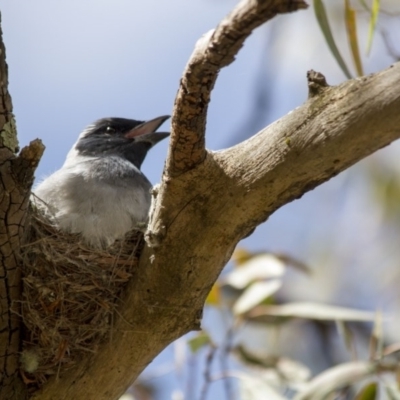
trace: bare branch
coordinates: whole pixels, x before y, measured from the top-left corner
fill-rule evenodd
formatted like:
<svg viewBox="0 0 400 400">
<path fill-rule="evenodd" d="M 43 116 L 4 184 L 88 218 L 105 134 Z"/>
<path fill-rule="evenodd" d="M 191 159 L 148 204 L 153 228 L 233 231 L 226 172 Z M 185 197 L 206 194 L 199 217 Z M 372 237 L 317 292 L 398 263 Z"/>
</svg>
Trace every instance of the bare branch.
<svg viewBox="0 0 400 400">
<path fill-rule="evenodd" d="M 242 212 L 234 211 L 237 223 L 241 217 L 243 226 L 252 220 L 256 225 L 267 219 L 270 214 L 283 205 L 302 196 L 303 194 L 331 178 L 350 166 L 400 137 L 400 94 L 398 89 L 400 82 L 400 63 L 396 63 L 386 70 L 379 73 L 348 81 L 337 87 L 323 87 L 319 96 L 313 97 L 303 105 L 240 145 L 213 155 L 216 161 L 233 180 L 241 181 L 242 188 L 234 197 L 240 200 Z"/>
<path fill-rule="evenodd" d="M 234 61 L 235 56 L 242 46 L 245 40 L 253 30 L 279 14 L 306 8 L 307 4 L 302 0 L 242 0 L 238 5 L 214 30 L 209 32 L 198 41 L 183 74 L 180 87 L 175 101 L 174 114 L 172 120 L 172 127 L 170 149 L 165 172 L 168 177 L 173 177 L 181 174 L 203 162 L 206 156 L 204 135 L 205 135 L 206 118 L 210 95 L 220 69 Z"/>
<path fill-rule="evenodd" d="M 130 284 L 113 331 L 112 341 L 106 343 L 90 361 L 84 362 L 62 380 L 49 382 L 37 399 L 86 399 L 96 395 L 100 399 L 117 398 L 150 361 L 169 343 L 183 334 L 198 327 L 205 298 L 231 254 L 237 242 L 256 225 L 268 218 L 276 209 L 298 197 L 370 154 L 400 137 L 400 93 L 398 89 L 400 78 L 400 62 L 383 72 L 347 82 L 337 87 L 328 87 L 303 105 L 242 144 L 221 152 L 209 153 L 203 163 L 180 177 L 162 183 L 169 186 L 170 197 L 165 196 L 165 237 L 158 247 L 145 247 L 137 274 Z M 157 210 L 153 216 L 152 225 L 156 224 Z M 104 395 L 97 393 L 101 385 Z"/>
</svg>

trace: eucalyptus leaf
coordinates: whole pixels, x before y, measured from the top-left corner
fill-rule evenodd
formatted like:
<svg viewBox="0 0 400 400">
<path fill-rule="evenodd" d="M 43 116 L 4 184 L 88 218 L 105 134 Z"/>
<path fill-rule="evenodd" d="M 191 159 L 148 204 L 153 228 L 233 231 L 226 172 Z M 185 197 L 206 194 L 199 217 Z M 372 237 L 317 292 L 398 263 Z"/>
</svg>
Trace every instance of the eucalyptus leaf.
<svg viewBox="0 0 400 400">
<path fill-rule="evenodd" d="M 212 343 L 210 336 L 206 333 L 207 332 L 202 331 L 195 336 L 189 339 L 187 343 L 192 352 L 192 353 L 196 353 L 201 349 L 206 346 Z"/>
<path fill-rule="evenodd" d="M 275 279 L 273 280 L 257 282 L 252 284 L 247 288 L 245 290 L 235 303 L 233 307 L 233 313 L 236 315 L 240 315 L 245 313 L 249 311 L 254 307 L 260 304 L 269 297 L 277 291 L 278 291 L 282 284 L 281 280 Z"/>
<path fill-rule="evenodd" d="M 236 268 L 225 277 L 222 281 L 223 284 L 229 285 L 237 289 L 244 289 L 251 283 L 257 281 L 268 279 L 281 277 L 285 271 L 285 262 L 270 254 L 266 253 L 254 257 Z"/>
<path fill-rule="evenodd" d="M 294 302 L 281 305 L 258 306 L 246 315 L 248 319 L 258 319 L 264 316 L 269 316 L 299 318 L 328 321 L 332 320 L 353 321 L 373 321 L 376 315 L 372 312 L 360 311 L 360 310 L 334 306 L 310 302 Z"/>
<path fill-rule="evenodd" d="M 336 45 L 329 23 L 328 18 L 323 1 L 321 0 L 314 0 L 314 9 L 317 20 L 327 43 L 330 50 L 345 75 L 349 79 L 353 78 L 352 77 L 343 58 L 342 57 L 338 48 Z"/>
<path fill-rule="evenodd" d="M 356 361 L 338 365 L 329 369 L 316 376 L 307 384 L 303 388 L 294 398 L 294 400 L 321 400 L 334 391 L 352 384 L 362 379 L 372 376 L 375 372 L 376 368 L 374 362 L 362 361 Z"/>
</svg>

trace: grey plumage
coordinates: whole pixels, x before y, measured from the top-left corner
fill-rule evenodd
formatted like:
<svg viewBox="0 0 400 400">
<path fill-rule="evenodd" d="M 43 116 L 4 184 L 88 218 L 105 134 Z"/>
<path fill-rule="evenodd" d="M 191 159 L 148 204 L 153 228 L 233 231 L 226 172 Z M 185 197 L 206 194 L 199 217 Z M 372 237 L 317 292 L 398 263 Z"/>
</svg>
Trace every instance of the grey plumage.
<svg viewBox="0 0 400 400">
<path fill-rule="evenodd" d="M 154 132 L 169 116 L 163 116 L 146 122 L 120 118 L 107 118 L 97 121 L 82 132 L 76 143 L 70 151 L 62 168 L 41 182 L 34 190 L 34 201 L 57 226 L 60 230 L 72 233 L 80 233 L 85 242 L 94 247 L 106 247 L 133 229 L 144 230 L 147 224 L 151 198 L 150 190 L 152 185 L 140 169 L 142 163 L 149 149 L 170 134 Z"/>
</svg>

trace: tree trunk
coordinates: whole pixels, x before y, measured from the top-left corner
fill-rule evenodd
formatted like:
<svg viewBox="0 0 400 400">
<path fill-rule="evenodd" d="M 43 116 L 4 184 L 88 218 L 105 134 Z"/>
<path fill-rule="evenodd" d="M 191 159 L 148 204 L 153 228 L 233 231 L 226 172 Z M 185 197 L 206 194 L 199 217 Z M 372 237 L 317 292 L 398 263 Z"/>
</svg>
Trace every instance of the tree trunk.
<svg viewBox="0 0 400 400">
<path fill-rule="evenodd" d="M 18 144 L 14 117 L 12 113 L 12 103 L 8 88 L 8 76 L 7 65 L 5 61 L 5 49 L 0 30 L 0 68 L 1 84 L 0 121 L 1 130 L 0 139 L 0 180 L 2 185 L 0 190 L 0 342 L 0 398 L 5 400 L 12 399 L 23 400 L 27 395 L 25 386 L 21 379 L 19 372 L 19 360 L 21 329 L 20 311 L 21 293 L 21 272 L 18 258 L 19 250 L 24 230 L 24 224 L 29 201 L 30 188 L 33 182 L 33 173 L 38 163 L 44 149 L 40 141 L 32 142 L 29 147 L 23 149 L 18 157 L 14 154 L 18 151 Z"/>
</svg>

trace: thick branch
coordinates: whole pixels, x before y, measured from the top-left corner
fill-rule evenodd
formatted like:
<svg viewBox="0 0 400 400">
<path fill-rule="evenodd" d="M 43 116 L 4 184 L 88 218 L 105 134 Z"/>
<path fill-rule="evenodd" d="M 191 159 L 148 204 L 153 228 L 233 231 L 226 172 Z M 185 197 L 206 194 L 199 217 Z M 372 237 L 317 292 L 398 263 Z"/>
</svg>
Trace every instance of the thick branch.
<svg viewBox="0 0 400 400">
<path fill-rule="evenodd" d="M 207 111 L 211 93 L 220 69 L 230 64 L 234 59 L 246 39 L 254 29 L 281 13 L 286 13 L 306 8 L 306 3 L 302 0 L 242 0 L 234 10 L 212 31 L 199 40 L 183 74 L 180 87 L 176 99 L 172 121 L 171 144 L 165 172 L 168 177 L 173 177 L 181 174 L 203 162 L 206 156 L 205 145 L 205 131 Z"/>
<path fill-rule="evenodd" d="M 26 399 L 26 389 L 19 375 L 20 330 L 21 326 L 20 316 L 21 284 L 21 276 L 18 258 L 19 248 L 23 232 L 26 211 L 28 203 L 30 187 L 33 181 L 33 173 L 43 151 L 43 146 L 38 142 L 34 142 L 17 157 L 14 152 L 19 151 L 14 118 L 12 112 L 12 102 L 8 90 L 8 74 L 5 56 L 5 49 L 2 39 L 2 33 L 0 29 L 0 174 L 0 399 Z"/>
<path fill-rule="evenodd" d="M 165 346 L 186 332 L 198 328 L 205 297 L 225 264 L 238 241 L 255 226 L 267 218 L 273 211 L 330 178 L 359 160 L 400 137 L 400 93 L 398 89 L 400 81 L 400 63 L 378 74 L 347 82 L 340 86 L 328 88 L 310 99 L 302 106 L 273 124 L 249 140 L 226 151 L 208 154 L 204 162 L 196 168 L 179 177 L 163 183 L 169 187 L 170 197 L 164 197 L 165 217 L 165 238 L 158 246 L 145 248 L 135 279 L 131 282 L 111 339 L 89 362 L 85 362 L 63 380 L 50 382 L 38 399 L 83 399 L 90 398 L 109 399 L 118 397 L 124 390 Z M 151 225 L 157 224 L 154 213 Z M 97 393 L 100 386 L 103 394 Z"/>
<path fill-rule="evenodd" d="M 186 69 L 177 98 L 169 158 L 152 215 L 147 238 L 150 245 L 145 248 L 137 274 L 130 284 L 114 327 L 111 339 L 90 360 L 86 360 L 62 379 L 49 382 L 35 399 L 108 399 L 117 398 L 162 349 L 179 336 L 198 327 L 205 298 L 238 241 L 255 226 L 267 218 L 276 209 L 333 176 L 350 165 L 400 136 L 398 91 L 393 90 L 399 83 L 399 66 L 375 76 L 349 82 L 337 88 L 329 88 L 316 94 L 303 106 L 269 127 L 249 141 L 223 152 L 207 153 L 204 149 L 204 128 L 209 96 L 220 68 L 229 63 L 253 28 L 282 10 L 278 8 L 266 10 L 272 4 L 295 4 L 298 9 L 303 2 L 264 2 L 246 1 L 211 34 L 198 45 Z M 374 113 L 380 113 L 380 117 L 374 117 Z"/>
<path fill-rule="evenodd" d="M 212 155 L 215 161 L 229 177 L 234 187 L 240 191 L 234 196 L 243 211 L 234 213 L 237 227 L 247 226 L 250 220 L 257 226 L 277 209 L 331 178 L 355 163 L 394 141 L 400 137 L 400 62 L 381 72 L 346 82 L 339 86 L 323 88 L 303 105 L 265 129 L 247 141 L 230 149 Z"/>
</svg>

